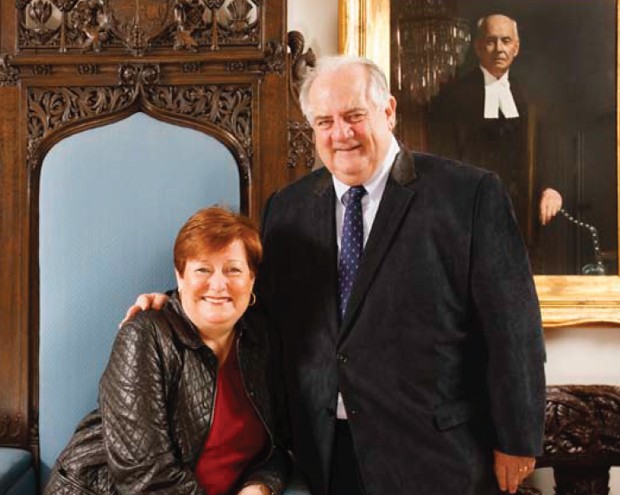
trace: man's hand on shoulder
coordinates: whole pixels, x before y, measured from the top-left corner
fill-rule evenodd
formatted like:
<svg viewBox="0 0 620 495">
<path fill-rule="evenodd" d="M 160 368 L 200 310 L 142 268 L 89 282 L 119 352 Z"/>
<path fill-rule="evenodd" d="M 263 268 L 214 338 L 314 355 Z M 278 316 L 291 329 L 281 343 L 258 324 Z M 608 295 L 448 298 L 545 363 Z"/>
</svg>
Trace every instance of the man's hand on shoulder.
<svg viewBox="0 0 620 495">
<path fill-rule="evenodd" d="M 499 486 L 502 491 L 506 491 L 511 494 L 514 494 L 523 480 L 533 472 L 535 467 L 535 457 L 530 457 L 516 456 L 510 455 L 494 450 L 494 469 Z"/>
<path fill-rule="evenodd" d="M 141 311 L 152 309 L 160 310 L 169 299 L 166 294 L 158 293 L 150 293 L 148 294 L 142 294 L 137 298 L 135 303 L 127 311 L 125 316 L 119 325 L 119 328 L 133 316 Z"/>
<path fill-rule="evenodd" d="M 252 484 L 244 487 L 239 491 L 238 495 L 271 495 L 271 491 L 266 485 L 262 484 Z"/>
</svg>

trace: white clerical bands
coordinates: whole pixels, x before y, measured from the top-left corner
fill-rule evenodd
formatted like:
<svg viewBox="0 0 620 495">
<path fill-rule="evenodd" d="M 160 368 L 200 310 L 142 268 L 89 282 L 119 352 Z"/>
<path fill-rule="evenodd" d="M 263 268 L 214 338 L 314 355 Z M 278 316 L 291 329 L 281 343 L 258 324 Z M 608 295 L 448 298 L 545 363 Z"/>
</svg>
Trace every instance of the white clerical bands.
<svg viewBox="0 0 620 495">
<path fill-rule="evenodd" d="M 495 81 L 485 84 L 485 92 L 484 119 L 495 119 L 499 118 L 499 110 L 507 118 L 513 118 L 520 117 L 510 89 L 510 82 L 506 79 L 500 79 Z"/>
</svg>

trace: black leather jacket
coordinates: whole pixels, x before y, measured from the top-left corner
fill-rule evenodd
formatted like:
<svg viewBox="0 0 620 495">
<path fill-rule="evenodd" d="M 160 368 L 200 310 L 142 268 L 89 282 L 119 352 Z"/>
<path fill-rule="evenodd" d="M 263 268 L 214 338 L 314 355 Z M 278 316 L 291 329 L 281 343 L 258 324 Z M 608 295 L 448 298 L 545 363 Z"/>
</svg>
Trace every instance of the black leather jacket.
<svg viewBox="0 0 620 495">
<path fill-rule="evenodd" d="M 182 310 L 178 296 L 175 292 L 162 310 L 142 312 L 124 325 L 117 336 L 108 365 L 101 380 L 99 390 L 99 408 L 88 415 L 79 425 L 69 444 L 60 455 L 53 469 L 45 494 L 135 494 L 140 493 L 203 494 L 193 473 L 211 425 L 215 394 L 217 360 L 210 348 L 204 345 L 193 325 Z M 267 429 L 271 442 L 270 449 L 261 461 L 248 469 L 238 487 L 255 482 L 265 483 L 276 495 L 282 490 L 289 471 L 289 459 L 275 437 L 284 421 L 281 391 L 268 330 L 257 315 L 246 315 L 237 323 L 237 352 L 246 391 Z"/>
</svg>

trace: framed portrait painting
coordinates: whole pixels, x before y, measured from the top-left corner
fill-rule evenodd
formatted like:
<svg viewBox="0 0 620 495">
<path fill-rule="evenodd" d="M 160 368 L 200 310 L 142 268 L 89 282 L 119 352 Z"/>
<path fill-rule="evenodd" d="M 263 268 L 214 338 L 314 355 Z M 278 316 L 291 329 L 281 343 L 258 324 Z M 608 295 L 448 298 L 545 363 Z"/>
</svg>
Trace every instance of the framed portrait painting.
<svg viewBox="0 0 620 495">
<path fill-rule="evenodd" d="M 509 193 L 531 260 L 546 326 L 563 326 L 598 322 L 620 324 L 620 280 L 618 268 L 618 35 L 619 9 L 614 0 L 340 0 L 339 50 L 343 53 L 367 56 L 376 62 L 389 74 L 391 90 L 398 102 L 397 136 L 407 147 L 464 161 L 497 172 Z"/>
</svg>

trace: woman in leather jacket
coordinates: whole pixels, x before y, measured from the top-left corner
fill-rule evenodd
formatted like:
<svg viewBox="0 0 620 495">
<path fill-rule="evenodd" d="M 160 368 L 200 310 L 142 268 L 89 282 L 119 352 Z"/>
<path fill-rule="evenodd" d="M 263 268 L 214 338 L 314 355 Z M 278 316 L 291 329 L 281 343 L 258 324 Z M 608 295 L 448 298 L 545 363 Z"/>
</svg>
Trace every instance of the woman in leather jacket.
<svg viewBox="0 0 620 495">
<path fill-rule="evenodd" d="M 54 466 L 44 494 L 136 494 L 141 493 L 235 495 L 258 495 L 277 494 L 282 491 L 289 471 L 289 460 L 278 439 L 284 419 L 277 369 L 270 333 L 260 317 L 245 310 L 256 300 L 252 290 L 262 251 L 258 232 L 249 220 L 220 208 L 207 208 L 194 214 L 181 229 L 175 242 L 174 259 L 178 287 L 161 311 L 152 310 L 140 313 L 121 326 L 99 388 L 99 407 L 83 420 Z"/>
</svg>

